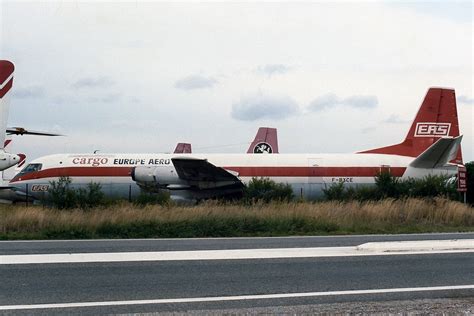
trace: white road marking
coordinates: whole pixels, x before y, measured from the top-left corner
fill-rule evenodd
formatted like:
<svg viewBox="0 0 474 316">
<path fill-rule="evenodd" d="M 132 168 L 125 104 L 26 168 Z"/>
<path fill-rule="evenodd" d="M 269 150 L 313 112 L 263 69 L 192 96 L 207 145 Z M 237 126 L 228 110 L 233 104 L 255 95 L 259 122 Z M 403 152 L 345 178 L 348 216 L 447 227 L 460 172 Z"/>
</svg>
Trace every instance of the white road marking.
<svg viewBox="0 0 474 316">
<path fill-rule="evenodd" d="M 86 307 L 122 306 L 127 305 L 169 304 L 178 303 L 212 302 L 246 300 L 273 299 L 312 297 L 332 296 L 353 295 L 375 294 L 392 293 L 417 292 L 474 289 L 474 285 L 458 285 L 456 286 L 418 287 L 408 288 L 377 289 L 361 290 L 348 290 L 338 291 L 316 292 L 290 293 L 247 295 L 212 297 L 173 298 L 169 299 L 136 300 L 120 301 L 109 301 L 87 302 L 65 303 L 41 304 L 9 305 L 0 306 L 0 311 L 11 310 L 38 309 L 73 308 Z"/>
<path fill-rule="evenodd" d="M 451 250 L 474 249 L 474 239 L 454 239 L 450 240 L 433 240 L 411 241 L 400 241 L 378 242 L 371 242 L 367 243 L 357 246 L 357 249 L 363 251 L 382 251 L 386 252 L 409 251 L 419 251 L 442 250 Z"/>
<path fill-rule="evenodd" d="M 127 262 L 150 261 L 178 261 L 201 260 L 224 260 L 257 259 L 300 258 L 337 257 L 362 256 L 399 255 L 427 254 L 448 253 L 474 252 L 474 242 L 471 240 L 473 247 L 466 250 L 466 244 L 464 239 L 462 243 L 453 243 L 448 250 L 443 243 L 443 247 L 437 248 L 434 246 L 429 249 L 410 249 L 414 244 L 407 244 L 410 246 L 405 249 L 398 244 L 397 249 L 392 248 L 386 251 L 382 248 L 372 247 L 369 250 L 356 247 L 326 247 L 304 248 L 278 248 L 256 249 L 211 250 L 179 251 L 137 252 L 86 253 L 52 254 L 3 255 L 0 256 L 0 265 L 15 264 L 37 264 L 60 263 L 81 263 L 104 262 Z M 460 247 L 456 249 L 456 244 Z"/>
</svg>

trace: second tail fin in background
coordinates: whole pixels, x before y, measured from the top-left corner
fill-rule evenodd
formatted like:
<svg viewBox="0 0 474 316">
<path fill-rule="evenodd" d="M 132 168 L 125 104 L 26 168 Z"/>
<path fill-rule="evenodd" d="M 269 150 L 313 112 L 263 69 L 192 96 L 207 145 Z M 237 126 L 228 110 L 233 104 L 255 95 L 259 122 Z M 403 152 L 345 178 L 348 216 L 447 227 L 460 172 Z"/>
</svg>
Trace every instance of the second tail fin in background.
<svg viewBox="0 0 474 316">
<path fill-rule="evenodd" d="M 190 143 L 178 143 L 176 147 L 175 148 L 174 153 L 182 153 L 180 154 L 188 153 L 192 153 L 192 147 Z"/>
<path fill-rule="evenodd" d="M 248 148 L 247 153 L 251 154 L 252 153 L 256 154 L 263 153 L 271 153 L 275 154 L 279 153 L 278 146 L 277 128 L 261 127 L 258 130 L 256 135 L 253 141 Z"/>
</svg>

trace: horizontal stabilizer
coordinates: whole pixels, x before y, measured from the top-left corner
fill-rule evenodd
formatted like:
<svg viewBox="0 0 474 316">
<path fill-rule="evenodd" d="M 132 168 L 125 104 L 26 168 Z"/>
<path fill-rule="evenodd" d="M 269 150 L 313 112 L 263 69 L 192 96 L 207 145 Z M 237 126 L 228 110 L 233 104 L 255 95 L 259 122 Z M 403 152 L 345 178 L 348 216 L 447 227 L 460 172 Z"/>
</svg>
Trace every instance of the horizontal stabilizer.
<svg viewBox="0 0 474 316">
<path fill-rule="evenodd" d="M 411 162 L 410 166 L 416 168 L 437 168 L 443 166 L 455 158 L 459 148 L 462 139 L 462 135 L 457 137 L 447 138 L 444 137 L 439 139 L 415 159 Z"/>
</svg>

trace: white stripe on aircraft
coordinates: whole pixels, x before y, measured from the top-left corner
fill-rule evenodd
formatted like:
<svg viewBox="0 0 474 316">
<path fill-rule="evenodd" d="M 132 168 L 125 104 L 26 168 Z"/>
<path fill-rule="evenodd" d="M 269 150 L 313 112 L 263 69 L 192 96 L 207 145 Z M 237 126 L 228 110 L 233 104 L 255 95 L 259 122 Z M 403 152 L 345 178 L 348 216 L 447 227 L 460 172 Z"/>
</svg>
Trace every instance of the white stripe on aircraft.
<svg viewBox="0 0 474 316">
<path fill-rule="evenodd" d="M 13 73 L 2 83 L 0 83 L 0 89 L 3 89 L 9 82 L 13 77 Z"/>
</svg>

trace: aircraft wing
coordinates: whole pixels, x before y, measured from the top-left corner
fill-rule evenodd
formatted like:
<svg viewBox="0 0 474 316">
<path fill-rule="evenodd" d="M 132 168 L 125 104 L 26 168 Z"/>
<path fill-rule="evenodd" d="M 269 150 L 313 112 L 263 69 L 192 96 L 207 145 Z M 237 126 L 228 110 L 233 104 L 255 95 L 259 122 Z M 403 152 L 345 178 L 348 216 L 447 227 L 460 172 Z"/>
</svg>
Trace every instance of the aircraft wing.
<svg viewBox="0 0 474 316">
<path fill-rule="evenodd" d="M 28 135 L 47 136 L 62 136 L 64 135 L 54 133 L 50 133 L 39 131 L 28 130 L 22 127 L 7 127 L 6 131 L 7 135 Z"/>
<path fill-rule="evenodd" d="M 242 186 L 243 184 L 237 176 L 226 170 L 220 167 L 218 167 L 208 162 L 207 159 L 185 158 L 171 158 L 172 162 L 180 179 L 190 182 L 202 189 L 209 188 L 214 188 L 223 186 L 234 185 Z"/>
</svg>

